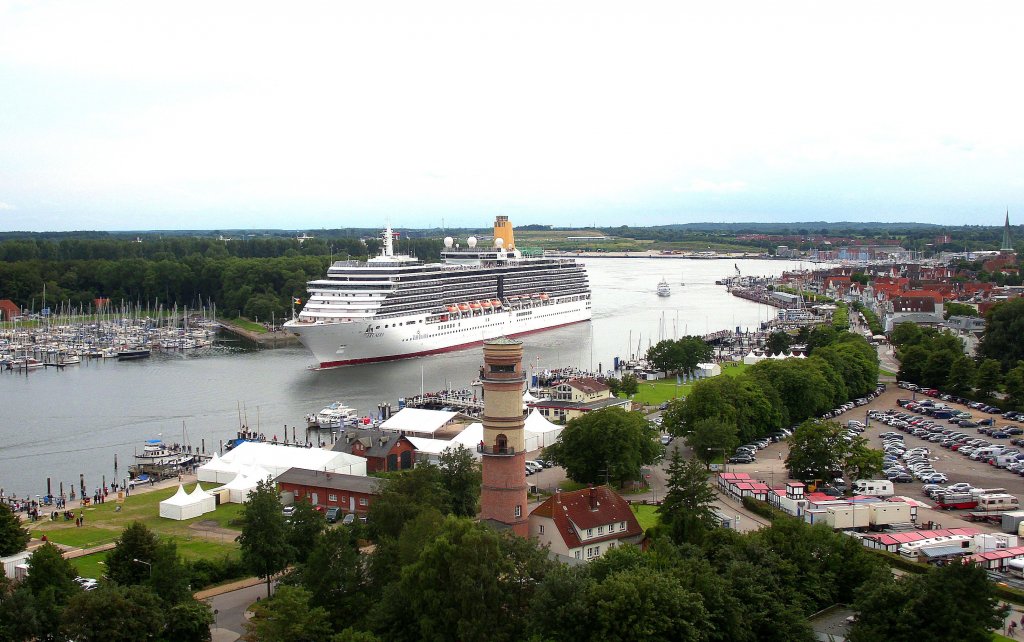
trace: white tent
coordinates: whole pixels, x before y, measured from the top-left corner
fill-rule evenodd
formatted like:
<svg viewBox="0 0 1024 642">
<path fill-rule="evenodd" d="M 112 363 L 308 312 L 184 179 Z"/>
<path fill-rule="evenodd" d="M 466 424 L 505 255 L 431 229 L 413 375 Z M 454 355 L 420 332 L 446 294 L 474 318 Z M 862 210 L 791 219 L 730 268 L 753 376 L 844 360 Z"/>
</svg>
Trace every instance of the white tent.
<svg viewBox="0 0 1024 642">
<path fill-rule="evenodd" d="M 221 466 L 229 465 L 235 467 L 230 469 L 233 474 L 228 477 L 220 477 L 217 481 L 224 483 L 235 478 L 244 466 L 258 466 L 275 478 L 290 468 L 298 468 L 323 472 L 356 475 L 366 475 L 366 458 L 346 453 L 316 448 L 308 448 L 282 445 L 263 442 L 243 442 L 220 458 Z"/>
<path fill-rule="evenodd" d="M 564 428 L 551 422 L 540 414 L 540 412 L 535 408 L 528 416 L 525 421 L 525 441 L 526 451 L 529 452 L 552 445 L 558 438 Z"/>
<path fill-rule="evenodd" d="M 422 437 L 431 437 L 457 417 L 458 413 L 451 411 L 444 411 L 406 407 L 381 424 L 380 429 L 387 431 L 401 431 L 407 436 L 412 435 Z"/>
<path fill-rule="evenodd" d="M 229 496 L 228 501 L 232 503 L 244 503 L 248 498 L 251 492 L 255 490 L 259 482 L 273 477 L 270 472 L 258 466 L 245 466 L 232 480 L 220 488 L 216 489 L 218 491 L 228 490 Z"/>
<path fill-rule="evenodd" d="M 757 363 L 765 357 L 756 356 L 752 350 L 747 355 L 743 357 L 743 363 L 747 365 L 752 365 Z"/>
<path fill-rule="evenodd" d="M 468 426 L 458 435 L 454 437 L 451 441 L 453 445 L 457 444 L 463 446 L 469 450 L 478 460 L 482 455 L 477 451 L 477 447 L 483 439 L 483 424 L 478 422 Z"/>
<path fill-rule="evenodd" d="M 165 518 L 177 520 L 185 520 L 199 516 L 214 509 L 215 499 L 200 489 L 197 483 L 198 495 L 195 491 L 191 496 L 184 489 L 180 483 L 178 489 L 172 497 L 159 503 L 159 515 Z"/>
<path fill-rule="evenodd" d="M 219 483 L 223 484 L 234 478 L 238 473 L 240 469 L 240 465 L 224 460 L 215 453 L 210 461 L 198 468 L 197 473 L 197 477 L 199 481 Z"/>
<path fill-rule="evenodd" d="M 197 504 L 202 514 L 216 510 L 216 498 L 202 489 L 201 485 L 197 483 L 192 493 L 189 494 L 189 499 Z"/>
</svg>

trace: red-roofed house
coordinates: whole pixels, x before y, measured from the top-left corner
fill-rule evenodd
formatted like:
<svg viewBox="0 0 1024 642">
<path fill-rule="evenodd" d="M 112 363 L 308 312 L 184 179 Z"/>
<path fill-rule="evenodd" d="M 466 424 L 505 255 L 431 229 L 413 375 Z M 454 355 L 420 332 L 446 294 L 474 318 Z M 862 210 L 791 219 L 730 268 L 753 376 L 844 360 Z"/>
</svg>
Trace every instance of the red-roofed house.
<svg viewBox="0 0 1024 642">
<path fill-rule="evenodd" d="M 571 560 L 588 561 L 601 556 L 610 549 L 623 544 L 638 544 L 644 533 L 629 505 L 623 498 L 605 485 L 569 492 L 557 492 L 530 513 L 529 520 L 530 536 L 549 549 L 554 556 Z"/>
</svg>

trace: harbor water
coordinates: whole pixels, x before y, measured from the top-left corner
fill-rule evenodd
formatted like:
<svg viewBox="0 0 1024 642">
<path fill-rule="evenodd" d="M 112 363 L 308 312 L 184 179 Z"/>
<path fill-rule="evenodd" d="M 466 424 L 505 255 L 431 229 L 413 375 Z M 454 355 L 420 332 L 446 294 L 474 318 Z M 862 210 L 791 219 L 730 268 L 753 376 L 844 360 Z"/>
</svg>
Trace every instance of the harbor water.
<svg viewBox="0 0 1024 642">
<path fill-rule="evenodd" d="M 301 347 L 253 351 L 228 346 L 197 353 L 154 354 L 150 359 L 124 362 L 94 359 L 67 368 L 0 373 L 0 406 L 5 411 L 0 427 L 0 487 L 6 495 L 44 495 L 48 477 L 55 493 L 77 486 L 81 474 L 90 493 L 104 481 L 123 480 L 144 440 L 156 438 L 199 447 L 203 440 L 209 453 L 236 434 L 241 419 L 252 429 L 283 440 L 285 428 L 305 440 L 305 416 L 338 399 L 365 415 L 376 412 L 378 404 L 390 402 L 397 409 L 397 398 L 447 388 L 468 388 L 477 375 L 481 360 L 480 347 L 422 358 L 320 371 L 309 370 L 313 357 Z M 759 260 L 702 260 L 603 257 L 586 259 L 593 295 L 593 320 L 523 337 L 526 367 L 539 370 L 570 366 L 592 371 L 612 369 L 613 358 L 641 354 L 660 339 L 740 328 L 754 330 L 777 314 L 773 308 L 734 297 L 715 281 L 735 274 L 734 264 L 746 275 L 780 275 L 783 271 L 805 267 L 795 262 Z M 671 286 L 671 297 L 656 296 L 657 284 L 663 277 Z"/>
</svg>

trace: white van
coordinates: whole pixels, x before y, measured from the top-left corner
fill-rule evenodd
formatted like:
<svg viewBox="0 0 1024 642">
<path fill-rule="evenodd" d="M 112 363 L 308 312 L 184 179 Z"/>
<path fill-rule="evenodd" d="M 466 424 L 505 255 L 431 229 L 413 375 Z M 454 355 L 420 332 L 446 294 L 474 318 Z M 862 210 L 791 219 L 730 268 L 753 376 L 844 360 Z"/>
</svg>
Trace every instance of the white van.
<svg viewBox="0 0 1024 642">
<path fill-rule="evenodd" d="M 980 448 L 972 453 L 971 452 L 970 459 L 977 461 L 987 461 L 996 457 L 1002 453 L 1007 448 L 1004 446 L 996 445 Z"/>
<path fill-rule="evenodd" d="M 861 479 L 854 482 L 852 492 L 856 494 L 867 495 L 881 497 L 890 496 L 894 495 L 894 489 L 893 482 L 888 480 L 865 480 Z"/>
</svg>

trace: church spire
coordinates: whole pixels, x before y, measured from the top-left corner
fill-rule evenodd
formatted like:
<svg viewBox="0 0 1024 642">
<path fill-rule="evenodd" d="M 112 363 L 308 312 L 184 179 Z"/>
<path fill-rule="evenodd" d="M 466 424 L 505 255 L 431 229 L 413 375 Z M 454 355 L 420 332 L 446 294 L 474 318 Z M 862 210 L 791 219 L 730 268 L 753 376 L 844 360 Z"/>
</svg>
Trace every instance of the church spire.
<svg viewBox="0 0 1024 642">
<path fill-rule="evenodd" d="M 1010 226 L 1008 216 L 1008 209 L 1007 209 L 1004 227 L 1001 251 L 1007 251 L 1012 252 L 1014 249 L 1011 239 L 1010 232 Z"/>
</svg>

